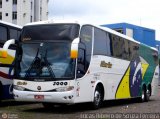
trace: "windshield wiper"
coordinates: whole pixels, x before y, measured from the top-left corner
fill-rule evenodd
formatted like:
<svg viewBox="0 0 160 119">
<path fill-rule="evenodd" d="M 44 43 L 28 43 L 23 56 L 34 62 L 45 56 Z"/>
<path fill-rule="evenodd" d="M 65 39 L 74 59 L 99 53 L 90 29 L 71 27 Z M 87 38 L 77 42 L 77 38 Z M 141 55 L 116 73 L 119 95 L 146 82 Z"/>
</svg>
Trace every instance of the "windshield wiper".
<svg viewBox="0 0 160 119">
<path fill-rule="evenodd" d="M 25 78 L 29 78 L 30 76 L 30 74 L 32 70 L 36 70 L 35 71 L 37 74 L 37 76 L 41 76 L 39 75 L 43 73 L 42 72 L 43 67 L 47 67 L 47 68 L 49 72 L 51 77 L 54 78 L 55 78 L 54 71 L 53 73 L 51 66 L 50 68 L 50 64 L 47 59 L 47 49 L 44 56 L 42 56 L 43 54 L 42 55 L 41 53 L 41 58 L 38 57 L 39 51 L 39 47 L 36 55 L 29 68 L 26 72 Z"/>
<path fill-rule="evenodd" d="M 48 71 L 49 71 L 52 78 L 55 78 L 55 75 L 51 67 L 49 66 L 52 65 L 48 62 L 47 58 L 47 54 L 48 50 L 46 48 L 46 51 L 44 57 L 41 58 L 45 61 L 40 63 L 45 63 L 43 64 L 42 64 L 41 68 L 46 67 L 47 67 Z"/>
<path fill-rule="evenodd" d="M 28 78 L 30 75 L 31 70 L 34 69 L 38 69 L 40 62 L 40 58 L 38 56 L 39 52 L 39 48 L 38 47 L 37 53 L 30 66 L 26 72 L 25 77 L 26 78 Z"/>
</svg>

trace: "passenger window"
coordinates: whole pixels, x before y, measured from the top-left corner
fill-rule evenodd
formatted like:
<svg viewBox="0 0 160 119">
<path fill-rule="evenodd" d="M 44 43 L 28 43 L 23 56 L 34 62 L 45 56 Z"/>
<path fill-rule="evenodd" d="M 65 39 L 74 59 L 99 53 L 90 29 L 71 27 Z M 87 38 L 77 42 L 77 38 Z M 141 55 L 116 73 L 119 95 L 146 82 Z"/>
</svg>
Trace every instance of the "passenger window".
<svg viewBox="0 0 160 119">
<path fill-rule="evenodd" d="M 18 41 L 21 33 L 21 32 L 22 31 L 18 31 L 18 37 L 17 35 L 18 39 Z"/>
<path fill-rule="evenodd" d="M 133 60 L 138 57 L 139 53 L 137 52 L 139 52 L 139 48 L 138 44 L 137 44 L 133 42 L 129 42 L 129 56 L 130 60 Z"/>
<path fill-rule="evenodd" d="M 93 50 L 95 56 L 96 55 L 109 55 L 110 56 L 111 55 L 110 44 L 110 39 L 108 33 L 104 31 L 97 28 L 95 28 L 94 31 L 94 52 Z"/>
<path fill-rule="evenodd" d="M 112 44 L 113 56 L 121 59 L 123 54 L 122 48 L 123 42 L 120 38 L 120 37 L 113 35 L 112 36 Z"/>
<path fill-rule="evenodd" d="M 0 40 L 7 41 L 8 40 L 7 37 L 7 28 L 6 28 L 2 26 L 0 26 Z"/>
<path fill-rule="evenodd" d="M 17 30 L 11 29 L 10 30 L 10 39 L 13 39 L 18 40 L 18 34 Z"/>
<path fill-rule="evenodd" d="M 81 32 L 80 36 L 81 42 L 84 46 L 86 51 L 86 55 L 85 53 L 86 57 L 86 61 L 89 65 L 91 57 L 92 45 L 92 27 L 90 26 L 83 26 Z"/>
<path fill-rule="evenodd" d="M 124 39 L 121 38 L 121 39 L 123 42 L 121 49 L 122 49 L 122 59 L 129 60 L 129 45 L 128 40 Z"/>
<path fill-rule="evenodd" d="M 111 33 L 111 40 L 112 38 L 111 42 L 112 46 L 111 45 L 112 49 L 113 55 L 112 53 L 113 57 L 115 57 L 120 59 L 129 60 L 130 58 L 130 51 L 129 47 L 130 41 L 127 40 L 118 36 L 112 35 Z"/>
</svg>

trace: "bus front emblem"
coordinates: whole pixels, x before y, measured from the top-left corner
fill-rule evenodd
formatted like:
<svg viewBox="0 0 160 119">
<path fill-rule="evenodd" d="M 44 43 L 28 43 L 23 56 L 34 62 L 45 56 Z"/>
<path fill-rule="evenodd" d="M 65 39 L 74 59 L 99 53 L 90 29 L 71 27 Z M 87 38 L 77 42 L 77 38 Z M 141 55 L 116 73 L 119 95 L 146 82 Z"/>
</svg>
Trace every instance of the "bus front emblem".
<svg viewBox="0 0 160 119">
<path fill-rule="evenodd" d="M 41 90 L 41 86 L 38 86 L 37 89 L 40 90 Z"/>
</svg>

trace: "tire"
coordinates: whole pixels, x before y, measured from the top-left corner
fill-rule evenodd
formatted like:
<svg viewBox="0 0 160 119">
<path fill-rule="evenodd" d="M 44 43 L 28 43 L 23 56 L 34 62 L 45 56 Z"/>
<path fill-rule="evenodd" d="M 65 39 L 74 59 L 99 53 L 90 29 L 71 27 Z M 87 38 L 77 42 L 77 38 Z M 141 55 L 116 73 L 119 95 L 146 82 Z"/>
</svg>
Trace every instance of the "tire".
<svg viewBox="0 0 160 119">
<path fill-rule="evenodd" d="M 141 102 L 147 102 L 148 100 L 147 92 L 148 90 L 146 92 L 146 89 L 144 85 L 142 89 Z"/>
<path fill-rule="evenodd" d="M 94 93 L 94 99 L 92 103 L 92 107 L 93 109 L 97 109 L 100 108 L 103 101 L 103 98 L 101 88 L 98 86 L 97 86 Z"/>
<path fill-rule="evenodd" d="M 150 100 L 151 92 L 149 89 L 147 89 L 146 94 L 146 100 L 144 101 L 148 102 Z"/>
</svg>

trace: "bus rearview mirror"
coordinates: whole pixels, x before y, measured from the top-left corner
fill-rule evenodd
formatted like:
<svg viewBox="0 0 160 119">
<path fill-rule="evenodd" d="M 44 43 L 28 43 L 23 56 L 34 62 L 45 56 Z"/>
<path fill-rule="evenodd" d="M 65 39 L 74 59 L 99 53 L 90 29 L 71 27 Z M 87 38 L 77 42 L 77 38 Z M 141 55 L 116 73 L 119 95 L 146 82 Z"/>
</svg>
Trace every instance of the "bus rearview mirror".
<svg viewBox="0 0 160 119">
<path fill-rule="evenodd" d="M 1 54 L 1 58 L 7 58 L 8 54 L 7 51 L 3 50 L 2 50 Z"/>
<path fill-rule="evenodd" d="M 1 53 L 1 57 L 3 58 L 7 58 L 8 54 L 8 52 L 7 52 L 9 47 L 11 44 L 15 44 L 15 39 L 11 39 L 7 41 L 6 41 L 4 45 Z"/>
<path fill-rule="evenodd" d="M 70 58 L 75 59 L 78 57 L 78 51 L 74 50 L 71 50 L 70 57 Z"/>
<path fill-rule="evenodd" d="M 71 47 L 70 58 L 75 59 L 78 57 L 78 50 L 79 38 L 75 38 L 77 39 L 74 39 L 71 45 Z"/>
</svg>

